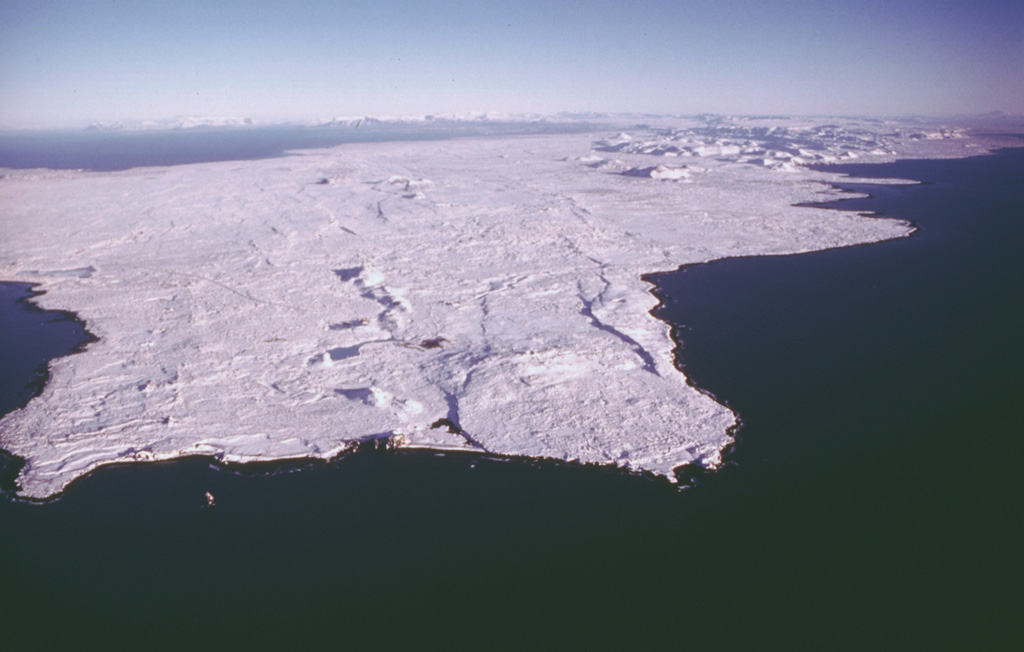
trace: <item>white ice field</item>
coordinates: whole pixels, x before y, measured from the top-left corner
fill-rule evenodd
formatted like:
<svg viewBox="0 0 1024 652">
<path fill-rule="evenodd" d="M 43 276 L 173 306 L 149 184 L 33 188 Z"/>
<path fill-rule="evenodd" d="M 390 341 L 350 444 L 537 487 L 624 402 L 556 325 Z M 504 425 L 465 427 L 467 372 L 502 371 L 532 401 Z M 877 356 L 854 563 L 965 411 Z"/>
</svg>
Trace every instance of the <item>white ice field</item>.
<svg viewBox="0 0 1024 652">
<path fill-rule="evenodd" d="M 687 383 L 675 365 L 669 327 L 649 314 L 657 303 L 642 275 L 725 257 L 795 253 L 907 236 L 908 223 L 795 205 L 837 198 L 836 175 L 807 169 L 808 164 L 849 159 L 888 160 L 900 156 L 960 156 L 984 151 L 983 144 L 955 130 L 876 122 L 714 118 L 667 120 L 633 128 L 595 126 L 595 133 L 350 144 L 269 160 L 221 162 L 112 172 L 0 170 L 0 280 L 36 283 L 44 293 L 33 300 L 44 308 L 74 311 L 99 339 L 81 353 L 51 361 L 51 380 L 40 397 L 0 421 L 0 447 L 26 459 L 19 481 L 22 496 L 43 499 L 99 465 L 201 454 L 238 462 L 292 458 L 331 458 L 358 442 L 383 437 L 394 445 L 606 464 L 667 476 L 684 464 L 718 465 L 736 415 Z"/>
</svg>

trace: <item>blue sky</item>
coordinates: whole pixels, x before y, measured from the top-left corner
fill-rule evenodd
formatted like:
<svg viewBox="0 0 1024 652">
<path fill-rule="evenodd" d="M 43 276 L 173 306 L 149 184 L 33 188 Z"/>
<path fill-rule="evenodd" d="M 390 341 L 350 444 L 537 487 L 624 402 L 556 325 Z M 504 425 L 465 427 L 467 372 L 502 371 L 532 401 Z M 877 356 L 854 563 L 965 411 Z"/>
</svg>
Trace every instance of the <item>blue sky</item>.
<svg viewBox="0 0 1024 652">
<path fill-rule="evenodd" d="M 192 115 L 247 116 L 266 121 L 364 115 L 420 115 L 428 113 L 602 111 L 610 112 L 889 115 L 1005 111 L 1024 114 L 1024 3 L 1019 0 L 900 0 L 618 1 L 400 2 L 224 1 L 0 0 L 0 125 L 12 127 L 75 127 L 101 120 L 163 119 Z"/>
</svg>

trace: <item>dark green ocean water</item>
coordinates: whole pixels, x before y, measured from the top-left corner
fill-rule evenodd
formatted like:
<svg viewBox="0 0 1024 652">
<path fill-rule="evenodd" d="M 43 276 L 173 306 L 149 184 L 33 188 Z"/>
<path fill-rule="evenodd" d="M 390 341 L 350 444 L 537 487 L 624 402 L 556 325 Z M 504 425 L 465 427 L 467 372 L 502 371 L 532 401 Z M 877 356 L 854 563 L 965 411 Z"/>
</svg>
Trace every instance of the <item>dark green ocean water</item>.
<svg viewBox="0 0 1024 652">
<path fill-rule="evenodd" d="M 367 448 L 330 464 L 216 468 L 206 459 L 105 468 L 73 484 L 58 501 L 39 505 L 0 500 L 0 647 L 34 641 L 37 647 L 250 646 L 315 643 L 348 650 L 370 647 L 508 649 L 777 649 L 993 649 L 1017 644 L 1021 596 L 1021 381 L 1024 271 L 1020 251 L 1024 227 L 1024 148 L 971 159 L 842 167 L 856 175 L 923 180 L 922 186 L 860 186 L 875 197 L 837 203 L 842 210 L 872 211 L 913 221 L 921 229 L 912 238 L 807 255 L 726 260 L 653 277 L 664 305 L 657 311 L 684 344 L 681 362 L 692 381 L 735 409 L 744 421 L 724 468 L 714 473 L 683 473 L 684 491 L 664 481 L 598 468 Z M 68 323 L 18 306 L 8 285 L 3 294 L 3 381 L 29 385 L 35 366 L 7 363 L 43 341 L 71 348 L 76 336 Z M 214 508 L 204 507 L 205 490 L 217 496 Z"/>
</svg>

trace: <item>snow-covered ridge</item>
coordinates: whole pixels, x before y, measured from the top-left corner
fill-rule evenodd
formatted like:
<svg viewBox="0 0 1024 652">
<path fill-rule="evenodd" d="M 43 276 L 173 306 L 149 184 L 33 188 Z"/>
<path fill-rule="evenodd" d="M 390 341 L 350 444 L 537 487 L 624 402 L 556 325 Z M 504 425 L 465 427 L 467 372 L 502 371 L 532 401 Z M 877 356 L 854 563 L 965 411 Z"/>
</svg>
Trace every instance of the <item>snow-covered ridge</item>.
<svg viewBox="0 0 1024 652">
<path fill-rule="evenodd" d="M 214 128 L 243 128 L 260 126 L 256 120 L 246 117 L 207 117 L 192 116 L 163 121 L 103 121 L 95 122 L 86 127 L 86 131 L 100 131 L 104 132 L 123 131 L 141 131 L 180 130 Z"/>
<path fill-rule="evenodd" d="M 984 144 L 969 138 L 928 139 L 881 124 L 874 132 L 861 123 L 771 124 L 719 119 L 588 133 L 350 144 L 285 158 L 106 172 L 7 170 L 0 177 L 0 279 L 38 283 L 46 293 L 35 299 L 42 307 L 75 311 L 99 339 L 84 352 L 51 362 L 51 380 L 42 395 L 0 421 L 0 446 L 26 459 L 19 481 L 23 496 L 46 498 L 101 464 L 205 454 L 232 461 L 335 456 L 359 440 L 384 439 L 395 445 L 460 450 L 605 464 L 668 476 L 681 464 L 718 465 L 736 419 L 730 411 L 688 385 L 674 363 L 668 326 L 649 315 L 656 303 L 642 275 L 723 257 L 792 253 L 900 237 L 911 232 L 906 223 L 793 205 L 840 196 L 824 183 L 837 177 L 796 162 L 851 152 L 868 161 L 899 155 L 957 156 L 984 151 Z M 792 170 L 755 163 L 770 152 L 789 152 Z"/>
<path fill-rule="evenodd" d="M 347 128 L 382 126 L 455 125 L 484 125 L 490 123 L 560 123 L 567 124 L 578 123 L 620 125 L 641 121 L 659 126 L 665 131 L 684 131 L 698 127 L 705 137 L 715 131 L 722 137 L 756 138 L 767 130 L 791 131 L 794 135 L 802 129 L 821 129 L 825 135 L 831 127 L 842 125 L 841 131 L 848 136 L 857 131 L 867 134 L 883 134 L 885 130 L 897 128 L 907 130 L 905 134 L 889 134 L 903 140 L 961 137 L 966 128 L 1008 132 L 1024 129 L 1024 117 L 997 113 L 949 118 L 946 122 L 923 118 L 892 120 L 843 118 L 826 119 L 734 116 L 708 114 L 696 116 L 665 116 L 649 114 L 615 114 L 592 112 L 563 112 L 552 114 L 486 112 L 460 112 L 417 115 L 354 115 L 283 121 L 261 119 L 241 116 L 186 116 L 157 120 L 107 120 L 94 122 L 85 127 L 86 131 L 104 132 L 286 127 Z M 15 129 L 0 125 L 0 131 Z"/>
<path fill-rule="evenodd" d="M 639 154 L 672 159 L 716 159 L 761 166 L 775 170 L 791 171 L 800 166 L 838 163 L 867 156 L 895 157 L 910 142 L 925 140 L 967 139 L 967 129 L 955 127 L 903 125 L 887 123 L 873 123 L 862 125 L 819 123 L 781 125 L 779 120 L 754 121 L 752 119 L 716 117 L 693 127 L 673 128 L 651 128 L 641 124 L 643 137 L 635 137 L 623 132 L 595 143 L 594 148 L 597 152 Z"/>
<path fill-rule="evenodd" d="M 445 123 L 477 123 L 498 122 L 502 123 L 515 122 L 529 123 L 534 122 L 582 120 L 582 116 L 568 115 L 549 116 L 538 114 L 518 114 L 487 112 L 469 112 L 464 113 L 429 114 L 412 116 L 408 115 L 347 116 L 300 121 L 292 124 L 317 127 L 351 127 L 385 125 L 413 125 Z"/>
<path fill-rule="evenodd" d="M 361 116 L 344 116 L 284 122 L 261 121 L 250 117 L 216 116 L 191 116 L 162 120 L 133 121 L 127 120 L 96 121 L 87 126 L 86 131 L 114 132 L 121 131 L 144 131 L 247 128 L 256 127 L 284 127 L 351 128 L 396 125 L 413 126 L 431 124 L 464 124 L 498 122 L 502 123 L 515 122 L 529 123 L 556 120 L 582 120 L 583 116 L 575 115 L 547 116 L 536 114 L 518 114 L 471 112 L 467 113 L 435 114 L 414 116 L 397 115 Z"/>
</svg>

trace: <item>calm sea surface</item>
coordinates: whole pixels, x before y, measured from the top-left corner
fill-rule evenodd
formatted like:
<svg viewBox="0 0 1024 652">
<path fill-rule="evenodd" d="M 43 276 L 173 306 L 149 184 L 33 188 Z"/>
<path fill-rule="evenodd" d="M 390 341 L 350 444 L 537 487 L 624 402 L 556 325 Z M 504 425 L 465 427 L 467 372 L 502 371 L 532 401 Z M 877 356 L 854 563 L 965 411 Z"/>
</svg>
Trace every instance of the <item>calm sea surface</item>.
<svg viewBox="0 0 1024 652">
<path fill-rule="evenodd" d="M 116 171 L 135 167 L 175 165 L 217 161 L 262 159 L 284 156 L 291 150 L 331 147 L 345 143 L 411 140 L 442 140 L 454 137 L 565 133 L 591 130 L 592 126 L 582 122 L 470 122 L 439 121 L 428 123 L 370 123 L 360 126 L 305 127 L 295 126 L 276 126 L 233 128 L 200 128 L 177 130 L 131 131 L 0 131 L 0 167 L 16 168 L 85 169 L 96 171 Z"/>
<path fill-rule="evenodd" d="M 799 256 L 733 259 L 651 277 L 664 304 L 657 311 L 684 344 L 683 365 L 691 379 L 739 412 L 744 423 L 723 470 L 684 477 L 688 490 L 607 469 L 367 448 L 331 464 L 214 468 L 206 459 L 105 468 L 73 484 L 61 499 L 41 506 L 0 500 L 0 640 L 34 639 L 46 646 L 81 641 L 271 644 L 309 641 L 361 649 L 367 642 L 408 647 L 585 648 L 755 649 L 783 644 L 796 649 L 991 648 L 1013 642 L 1020 606 L 1021 421 L 1024 264 L 1019 252 L 1024 232 L 1024 148 L 971 159 L 841 167 L 860 176 L 913 178 L 927 182 L 913 187 L 861 186 L 875 197 L 837 203 L 842 210 L 872 211 L 914 221 L 921 229 L 910 239 Z M 31 386 L 39 361 L 75 346 L 81 336 L 66 319 L 14 302 L 23 289 L 7 285 L 2 296 L 4 383 Z M 216 495 L 216 507 L 204 507 L 204 491 Z"/>
</svg>

